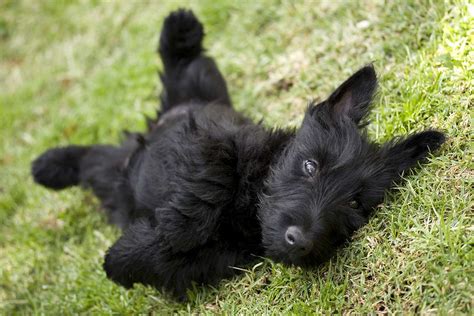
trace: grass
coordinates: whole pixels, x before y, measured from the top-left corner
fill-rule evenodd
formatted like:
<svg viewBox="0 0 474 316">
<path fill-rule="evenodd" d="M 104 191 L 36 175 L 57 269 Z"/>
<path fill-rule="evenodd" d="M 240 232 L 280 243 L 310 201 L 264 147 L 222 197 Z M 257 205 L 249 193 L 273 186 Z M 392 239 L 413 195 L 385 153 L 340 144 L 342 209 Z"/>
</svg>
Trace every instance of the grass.
<svg viewBox="0 0 474 316">
<path fill-rule="evenodd" d="M 148 2 L 54 1 L 26 1 L 4 0 L 0 5 L 0 314 L 51 314 L 214 313 L 227 314 L 332 313 L 357 314 L 378 312 L 440 314 L 472 313 L 474 299 L 473 202 L 473 166 L 474 6 L 467 1 L 297 1 L 269 0 L 236 2 L 207 0 L 177 3 L 173 1 Z M 406 182 L 387 196 L 387 201 L 372 219 L 334 259 L 315 271 L 304 271 L 263 260 L 244 274 L 223 282 L 216 288 L 199 288 L 191 291 L 189 303 L 175 303 L 153 289 L 139 285 L 128 291 L 107 280 L 101 268 L 104 252 L 121 233 L 107 224 L 97 202 L 90 193 L 75 189 L 54 193 L 33 184 L 29 171 L 30 161 L 48 147 L 73 143 L 118 142 L 122 128 L 144 129 L 143 114 L 154 114 L 159 86 L 156 71 L 162 67 L 154 53 L 161 22 L 168 12 L 179 6 L 191 6 L 204 23 L 208 34 L 206 41 L 209 54 L 215 57 L 227 79 L 236 108 L 258 121 L 264 117 L 267 125 L 292 126 L 300 123 L 308 99 L 325 97 L 338 84 L 360 66 L 373 61 L 380 76 L 380 87 L 369 133 L 380 142 L 397 135 L 432 127 L 446 131 L 450 138 L 439 154 L 430 158 L 431 162 L 416 173 L 406 176 Z"/>
</svg>

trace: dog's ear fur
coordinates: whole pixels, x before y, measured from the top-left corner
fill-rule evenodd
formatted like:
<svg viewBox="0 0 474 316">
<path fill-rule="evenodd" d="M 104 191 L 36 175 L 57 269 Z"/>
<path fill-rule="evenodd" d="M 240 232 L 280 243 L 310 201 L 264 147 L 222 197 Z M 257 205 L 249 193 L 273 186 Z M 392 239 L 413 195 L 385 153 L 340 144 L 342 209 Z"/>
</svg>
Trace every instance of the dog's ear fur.
<svg viewBox="0 0 474 316">
<path fill-rule="evenodd" d="M 377 78 L 373 65 L 367 65 L 359 70 L 338 87 L 330 96 L 327 100 L 326 104 L 333 117 L 344 115 L 350 118 L 358 125 L 364 117 L 368 114 L 373 96 L 377 86 Z"/>
<path fill-rule="evenodd" d="M 411 168 L 415 167 L 418 162 L 424 163 L 429 153 L 435 151 L 443 144 L 446 139 L 445 135 L 441 132 L 428 130 L 423 132 L 416 133 L 402 139 L 395 139 L 384 145 L 382 149 L 383 155 L 388 161 L 388 163 L 396 172 L 399 175 Z"/>
</svg>

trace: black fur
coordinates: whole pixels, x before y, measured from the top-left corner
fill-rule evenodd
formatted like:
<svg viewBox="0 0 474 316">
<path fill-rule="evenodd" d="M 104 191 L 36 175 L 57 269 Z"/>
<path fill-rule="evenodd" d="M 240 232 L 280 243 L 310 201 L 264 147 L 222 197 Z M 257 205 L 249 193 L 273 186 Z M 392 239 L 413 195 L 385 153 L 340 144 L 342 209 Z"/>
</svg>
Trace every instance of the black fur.
<svg viewBox="0 0 474 316">
<path fill-rule="evenodd" d="M 407 170 L 414 167 L 442 144 L 445 138 L 441 132 L 428 131 L 393 140 L 383 145 L 371 143 L 363 129 L 377 83 L 375 72 L 371 65 L 364 67 L 348 79 L 325 102 L 310 105 L 299 130 L 269 129 L 253 122 L 233 110 L 224 80 L 213 60 L 203 55 L 203 27 L 191 11 L 177 10 L 165 20 L 160 40 L 159 52 L 164 63 L 162 105 L 162 111 L 157 119 L 149 122 L 149 131 L 145 134 L 130 133 L 122 146 L 72 146 L 49 150 L 34 161 L 32 169 L 35 181 L 50 188 L 59 189 L 78 184 L 92 189 L 109 213 L 109 219 L 124 229 L 123 235 L 106 253 L 104 268 L 108 277 L 128 288 L 138 282 L 164 289 L 182 298 L 192 283 L 212 284 L 235 273 L 232 267 L 250 264 L 258 254 L 289 264 L 314 266 L 328 259 L 337 247 L 349 238 L 353 232 L 366 223 L 375 206 L 383 201 L 384 193 Z"/>
</svg>

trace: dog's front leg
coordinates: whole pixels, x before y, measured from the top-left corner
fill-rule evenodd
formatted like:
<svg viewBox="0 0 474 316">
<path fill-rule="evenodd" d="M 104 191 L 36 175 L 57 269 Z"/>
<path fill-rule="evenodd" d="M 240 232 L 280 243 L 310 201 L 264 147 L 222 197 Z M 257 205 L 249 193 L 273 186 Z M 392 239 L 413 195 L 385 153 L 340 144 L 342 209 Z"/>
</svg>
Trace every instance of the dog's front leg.
<svg viewBox="0 0 474 316">
<path fill-rule="evenodd" d="M 174 252 L 183 252 L 188 251 L 205 244 L 215 235 L 221 213 L 220 209 L 210 207 L 206 205 L 200 205 L 198 203 L 188 208 L 177 208 L 170 206 L 159 208 L 155 210 L 155 215 L 158 225 L 160 233 Z"/>
<path fill-rule="evenodd" d="M 126 287 L 131 287 L 135 283 L 141 283 L 153 286 L 158 289 L 164 289 L 178 298 L 185 298 L 187 289 L 191 288 L 193 283 L 201 284 L 214 284 L 226 277 L 233 275 L 237 270 L 232 267 L 248 263 L 252 258 L 248 252 L 243 249 L 237 249 L 225 243 L 211 242 L 191 251 L 183 252 L 173 252 L 169 244 L 162 238 L 158 228 L 153 226 L 148 220 L 142 219 L 131 226 L 117 242 L 109 249 L 105 258 L 104 267 L 108 277 L 114 281 Z"/>
</svg>

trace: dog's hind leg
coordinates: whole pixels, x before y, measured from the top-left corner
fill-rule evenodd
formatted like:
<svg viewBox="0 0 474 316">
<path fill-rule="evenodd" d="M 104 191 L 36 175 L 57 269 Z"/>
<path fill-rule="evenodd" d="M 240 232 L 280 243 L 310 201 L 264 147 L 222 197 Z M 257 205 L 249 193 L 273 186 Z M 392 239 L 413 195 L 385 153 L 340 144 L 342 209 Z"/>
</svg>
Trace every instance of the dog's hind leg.
<svg viewBox="0 0 474 316">
<path fill-rule="evenodd" d="M 123 169 L 127 159 L 134 149 L 130 146 L 119 147 L 107 145 L 81 146 L 72 145 L 48 150 L 38 157 L 32 164 L 32 174 L 35 182 L 52 189 L 58 190 L 77 185 L 92 189 L 107 211 L 111 222 L 123 228 L 127 226 L 131 220 L 130 216 L 133 209 L 133 202 L 127 180 L 124 176 Z"/>
<path fill-rule="evenodd" d="M 204 35 L 203 26 L 191 11 L 181 9 L 172 13 L 165 19 L 162 30 L 158 50 L 164 65 L 164 72 L 160 75 L 163 86 L 163 91 L 161 96 L 162 112 L 165 112 L 176 106 L 189 103 L 202 104 L 215 103 L 227 106 L 231 106 L 231 102 L 228 93 L 226 83 L 217 66 L 212 58 L 206 57 L 203 53 L 202 43 Z"/>
<path fill-rule="evenodd" d="M 124 229 L 134 220 L 134 201 L 133 196 L 125 170 L 127 162 L 132 152 L 131 148 L 110 146 L 106 145 L 99 145 L 91 148 L 88 154 L 83 159 L 80 166 L 80 179 L 82 187 L 91 188 L 94 193 L 100 200 L 103 207 L 107 212 L 110 222 Z"/>
</svg>

